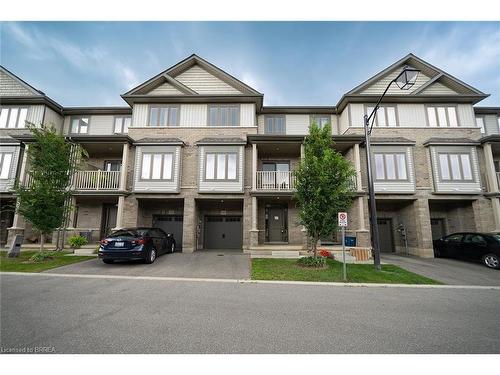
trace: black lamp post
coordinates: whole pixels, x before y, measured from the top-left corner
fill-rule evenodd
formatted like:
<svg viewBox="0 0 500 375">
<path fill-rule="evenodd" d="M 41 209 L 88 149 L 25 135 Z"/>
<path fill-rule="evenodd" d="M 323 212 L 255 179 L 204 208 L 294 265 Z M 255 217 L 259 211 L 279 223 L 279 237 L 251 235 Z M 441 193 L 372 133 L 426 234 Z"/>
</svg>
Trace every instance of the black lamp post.
<svg viewBox="0 0 500 375">
<path fill-rule="evenodd" d="M 377 271 L 381 269 L 380 258 L 379 231 L 378 228 L 376 206 L 372 168 L 372 164 L 370 146 L 370 138 L 376 113 L 382 100 L 386 94 L 390 86 L 394 83 L 402 90 L 409 90 L 415 83 L 420 71 L 416 69 L 405 66 L 402 71 L 395 79 L 390 82 L 371 113 L 364 116 L 365 143 L 367 163 L 367 173 L 370 205 L 369 203 L 370 223 L 372 248 L 374 261 L 374 265 Z M 371 118 L 372 120 L 370 125 Z"/>
</svg>

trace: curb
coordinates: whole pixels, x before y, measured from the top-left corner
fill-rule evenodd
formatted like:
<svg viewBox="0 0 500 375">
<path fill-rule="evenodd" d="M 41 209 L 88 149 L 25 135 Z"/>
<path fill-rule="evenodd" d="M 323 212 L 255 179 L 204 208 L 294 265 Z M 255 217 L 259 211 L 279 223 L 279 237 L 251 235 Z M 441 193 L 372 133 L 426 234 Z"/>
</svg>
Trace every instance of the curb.
<svg viewBox="0 0 500 375">
<path fill-rule="evenodd" d="M 167 281 L 190 282 L 236 283 L 243 284 L 267 284 L 290 285 L 321 286 L 348 287 L 390 288 L 406 288 L 429 289 L 460 289 L 483 290 L 500 290 L 500 286 L 462 285 L 438 285 L 416 284 L 392 284 L 370 283 L 351 283 L 329 282 L 318 282 L 296 281 L 235 279 L 196 278 L 171 277 L 153 276 L 136 276 L 114 275 L 73 274 L 65 274 L 44 272 L 40 273 L 14 272 L 0 272 L 0 276 L 9 275 L 40 277 L 57 277 L 78 278 L 101 279 L 136 280 L 144 280 L 149 281 L 154 280 Z"/>
</svg>

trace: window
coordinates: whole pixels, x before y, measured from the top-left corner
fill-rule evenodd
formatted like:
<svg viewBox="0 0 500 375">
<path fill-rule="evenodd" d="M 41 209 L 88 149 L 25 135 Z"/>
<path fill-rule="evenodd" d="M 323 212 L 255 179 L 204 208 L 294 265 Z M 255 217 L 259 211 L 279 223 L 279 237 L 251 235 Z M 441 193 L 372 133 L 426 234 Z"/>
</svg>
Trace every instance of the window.
<svg viewBox="0 0 500 375">
<path fill-rule="evenodd" d="M 452 234 L 454 235 L 450 235 L 444 239 L 446 240 L 444 241 L 451 242 L 461 242 L 462 240 L 463 235 L 461 234 Z"/>
<path fill-rule="evenodd" d="M 266 116 L 265 119 L 265 133 L 268 134 L 285 134 L 285 116 L 281 115 L 277 116 Z"/>
<path fill-rule="evenodd" d="M 209 111 L 208 126 L 239 126 L 239 105 L 209 105 Z"/>
<path fill-rule="evenodd" d="M 321 130 L 326 124 L 330 124 L 331 122 L 330 116 L 326 115 L 312 115 L 311 118 L 311 124 L 314 123 L 316 123 Z"/>
<path fill-rule="evenodd" d="M 391 127 L 398 126 L 397 121 L 396 110 L 396 106 L 379 106 L 374 124 L 374 126 L 381 127 Z M 373 111 L 374 107 L 366 107 L 366 114 L 369 115 Z"/>
<path fill-rule="evenodd" d="M 173 153 L 143 153 L 142 158 L 141 179 L 148 180 L 171 180 L 173 173 Z"/>
<path fill-rule="evenodd" d="M 0 153 L 0 179 L 7 179 L 9 178 L 10 170 L 13 154 L 11 153 Z"/>
<path fill-rule="evenodd" d="M 149 113 L 149 126 L 179 126 L 179 117 L 180 110 L 178 106 L 153 105 L 155 106 L 150 106 Z"/>
<path fill-rule="evenodd" d="M 128 129 L 131 124 L 131 119 L 130 115 L 125 117 L 115 117 L 114 126 L 114 133 L 118 133 L 119 134 L 124 133 L 128 133 Z"/>
<path fill-rule="evenodd" d="M 112 161 L 105 161 L 104 166 L 104 170 L 107 171 L 120 171 L 121 169 L 121 161 L 119 160 L 114 160 Z"/>
<path fill-rule="evenodd" d="M 458 127 L 458 120 L 457 116 L 456 107 L 452 106 L 428 106 L 427 111 L 428 123 L 430 127 Z"/>
<path fill-rule="evenodd" d="M 408 180 L 406 157 L 406 153 L 374 153 L 375 168 L 375 172 L 376 180 Z"/>
<path fill-rule="evenodd" d="M 485 133 L 485 130 L 484 117 L 476 117 L 476 124 L 478 128 L 479 126 L 481 134 L 482 133 Z"/>
<path fill-rule="evenodd" d="M 72 117 L 71 120 L 71 127 L 70 132 L 74 134 L 84 134 L 88 133 L 89 122 L 89 118 L 87 117 Z"/>
<path fill-rule="evenodd" d="M 483 236 L 475 234 L 466 234 L 463 240 L 464 243 L 467 243 L 477 245 L 483 245 L 481 246 L 487 245 L 487 243 Z"/>
<path fill-rule="evenodd" d="M 237 153 L 206 153 L 205 176 L 205 180 L 237 180 Z"/>
<path fill-rule="evenodd" d="M 12 107 L 4 107 L 0 109 L 0 128 L 24 128 L 26 120 L 28 109 L 27 107 L 16 108 Z"/>
<path fill-rule="evenodd" d="M 472 166 L 469 153 L 439 153 L 438 156 L 439 164 L 439 168 L 441 176 L 441 180 L 446 181 L 461 181 L 465 180 L 472 181 L 473 179 L 472 170 Z"/>
</svg>

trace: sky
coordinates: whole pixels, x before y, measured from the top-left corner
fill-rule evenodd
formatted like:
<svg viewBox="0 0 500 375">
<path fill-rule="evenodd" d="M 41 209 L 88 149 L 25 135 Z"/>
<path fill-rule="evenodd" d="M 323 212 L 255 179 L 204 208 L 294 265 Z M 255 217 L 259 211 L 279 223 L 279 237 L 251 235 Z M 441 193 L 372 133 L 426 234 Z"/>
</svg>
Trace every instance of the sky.
<svg viewBox="0 0 500 375">
<path fill-rule="evenodd" d="M 500 106 L 500 22 L 0 22 L 0 64 L 64 106 L 126 106 L 120 95 L 190 55 L 195 53 L 264 94 L 264 105 L 318 105 L 335 106 L 343 94 L 411 52 L 438 67 L 491 96 L 478 104 L 482 106 Z"/>
</svg>

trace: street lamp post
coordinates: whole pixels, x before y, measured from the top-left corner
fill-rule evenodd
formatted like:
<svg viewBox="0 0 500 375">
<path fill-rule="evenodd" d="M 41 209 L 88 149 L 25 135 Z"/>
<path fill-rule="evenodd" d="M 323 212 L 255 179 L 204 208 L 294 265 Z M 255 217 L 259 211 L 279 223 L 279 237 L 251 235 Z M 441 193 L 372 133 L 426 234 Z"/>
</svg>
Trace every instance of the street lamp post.
<svg viewBox="0 0 500 375">
<path fill-rule="evenodd" d="M 365 144 L 367 163 L 367 173 L 369 196 L 369 208 L 371 235 L 372 249 L 374 261 L 374 265 L 377 271 L 381 269 L 380 256 L 379 231 L 378 228 L 376 206 L 372 168 L 371 147 L 370 138 L 376 114 L 380 104 L 387 92 L 390 86 L 394 83 L 402 90 L 409 90 L 415 83 L 418 76 L 419 70 L 406 66 L 405 66 L 400 74 L 393 80 L 389 83 L 376 105 L 370 114 L 364 116 Z M 372 121 L 370 125 L 370 120 Z"/>
</svg>

